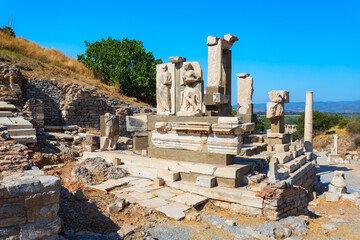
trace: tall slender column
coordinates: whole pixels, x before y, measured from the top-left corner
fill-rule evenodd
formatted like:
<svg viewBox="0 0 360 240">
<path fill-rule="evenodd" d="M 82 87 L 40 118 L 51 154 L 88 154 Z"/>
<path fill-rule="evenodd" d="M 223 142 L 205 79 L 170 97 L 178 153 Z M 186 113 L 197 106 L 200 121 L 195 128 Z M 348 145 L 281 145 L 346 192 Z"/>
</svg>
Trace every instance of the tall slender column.
<svg viewBox="0 0 360 240">
<path fill-rule="evenodd" d="M 305 117 L 304 136 L 304 143 L 305 151 L 308 152 L 312 152 L 313 148 L 313 93 L 312 91 L 308 91 L 307 93 L 306 91 L 306 98 L 305 113 Z"/>
</svg>

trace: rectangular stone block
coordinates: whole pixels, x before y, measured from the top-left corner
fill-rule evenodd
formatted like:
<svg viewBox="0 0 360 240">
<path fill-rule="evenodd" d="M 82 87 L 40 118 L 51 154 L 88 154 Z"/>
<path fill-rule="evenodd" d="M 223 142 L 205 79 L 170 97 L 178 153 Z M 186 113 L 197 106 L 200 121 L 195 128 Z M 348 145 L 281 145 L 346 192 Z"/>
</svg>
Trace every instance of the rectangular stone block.
<svg viewBox="0 0 360 240">
<path fill-rule="evenodd" d="M 212 176 L 205 176 L 201 175 L 203 176 L 198 176 L 195 184 L 198 186 L 200 186 L 210 188 L 214 187 L 216 184 L 216 178 Z"/>
<path fill-rule="evenodd" d="M 24 208 L 24 204 L 22 203 L 14 203 L 10 204 L 5 204 L 0 207 L 0 219 L 16 217 L 23 217 L 25 213 Z"/>
<path fill-rule="evenodd" d="M 126 116 L 126 127 L 128 132 L 145 131 L 147 130 L 148 115 L 139 115 L 137 116 Z"/>
<path fill-rule="evenodd" d="M 29 195 L 25 197 L 25 207 L 28 208 L 50 204 L 58 203 L 59 201 L 60 195 L 60 191 L 51 191 L 47 192 L 38 193 L 30 195 Z"/>
<path fill-rule="evenodd" d="M 276 152 L 285 152 L 289 151 L 289 144 L 275 144 L 274 149 Z"/>
<path fill-rule="evenodd" d="M 222 166 L 230 164 L 233 162 L 235 156 L 233 155 L 213 153 L 186 150 L 172 149 L 168 149 L 153 147 L 148 147 L 148 154 L 150 157 L 181 161 L 204 163 L 218 165 L 222 165 Z"/>
<path fill-rule="evenodd" d="M 56 235 L 60 232 L 61 228 L 61 222 L 60 218 L 58 218 L 51 220 L 47 221 L 39 222 L 23 225 L 21 227 L 21 232 L 20 239 L 30 239 L 28 240 L 36 239 L 40 239 Z"/>
<path fill-rule="evenodd" d="M 49 220 L 56 218 L 59 208 L 59 204 L 57 203 L 48 205 L 41 206 L 41 205 L 33 207 L 27 208 L 26 213 L 27 218 L 27 222 L 31 223 L 34 222 L 38 222 L 42 221 Z"/>
<path fill-rule="evenodd" d="M 146 150 L 148 146 L 148 136 L 134 136 L 133 139 L 133 144 L 134 150 L 139 151 Z"/>
</svg>

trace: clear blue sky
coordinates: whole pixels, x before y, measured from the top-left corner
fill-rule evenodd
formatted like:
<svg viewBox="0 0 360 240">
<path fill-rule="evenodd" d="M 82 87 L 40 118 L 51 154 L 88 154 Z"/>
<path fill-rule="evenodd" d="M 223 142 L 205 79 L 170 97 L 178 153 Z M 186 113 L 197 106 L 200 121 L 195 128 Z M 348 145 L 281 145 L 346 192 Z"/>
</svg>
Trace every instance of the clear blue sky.
<svg viewBox="0 0 360 240">
<path fill-rule="evenodd" d="M 312 0 L 256 1 L 149 1 L 41 1 L 26 1 L 0 0 L 0 24 L 6 24 L 8 17 L 13 17 L 13 27 L 17 35 L 33 41 L 43 46 L 57 49 L 69 56 L 75 57 L 85 51 L 84 40 L 92 42 L 109 37 L 120 39 L 125 37 L 143 41 L 145 48 L 154 53 L 155 57 L 167 62 L 169 56 L 184 56 L 190 61 L 198 61 L 203 69 L 205 81 L 207 76 L 207 50 L 206 39 L 208 35 L 220 37 L 229 33 L 236 35 L 240 40 L 233 45 L 233 61 L 232 74 L 233 94 L 232 103 L 236 104 L 237 85 L 235 73 L 249 72 L 254 78 L 254 88 L 253 103 L 263 103 L 269 101 L 267 92 L 273 90 L 290 90 L 290 101 L 295 102 L 305 101 L 305 91 L 314 91 L 314 101 L 323 101 L 360 100 L 360 1 L 354 0 L 333 1 L 329 0 L 317 1 Z"/>
</svg>

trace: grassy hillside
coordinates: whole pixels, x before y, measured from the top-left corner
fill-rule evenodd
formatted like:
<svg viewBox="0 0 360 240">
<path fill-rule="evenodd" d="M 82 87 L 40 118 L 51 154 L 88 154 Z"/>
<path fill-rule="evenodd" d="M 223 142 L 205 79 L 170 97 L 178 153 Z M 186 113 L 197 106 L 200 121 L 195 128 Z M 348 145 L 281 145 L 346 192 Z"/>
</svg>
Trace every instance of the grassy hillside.
<svg viewBox="0 0 360 240">
<path fill-rule="evenodd" d="M 139 106 L 148 106 L 146 103 L 136 102 L 130 97 L 119 94 L 118 88 L 104 84 L 101 80 L 96 78 L 91 70 L 74 58 L 68 57 L 59 51 L 54 49 L 46 49 L 33 42 L 20 37 L 11 37 L 1 32 L 0 33 L 0 60 L 8 63 L 9 64 L 19 64 L 22 68 L 22 72 L 27 78 L 40 79 L 55 79 L 62 82 L 72 82 L 87 87 L 97 86 L 98 91 L 110 97 L 119 99 L 128 103 Z"/>
</svg>

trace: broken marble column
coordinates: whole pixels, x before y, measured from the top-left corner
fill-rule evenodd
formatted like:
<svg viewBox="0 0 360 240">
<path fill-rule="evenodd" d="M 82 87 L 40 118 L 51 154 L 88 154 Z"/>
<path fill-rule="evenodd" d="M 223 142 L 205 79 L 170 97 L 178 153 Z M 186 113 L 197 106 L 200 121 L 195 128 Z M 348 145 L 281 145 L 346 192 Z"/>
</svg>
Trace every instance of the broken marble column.
<svg viewBox="0 0 360 240">
<path fill-rule="evenodd" d="M 334 136 L 334 141 L 333 152 L 334 154 L 338 154 L 338 136 L 336 133 Z"/>
<path fill-rule="evenodd" d="M 278 163 L 278 159 L 276 158 L 272 158 L 269 163 L 269 167 L 268 176 L 269 182 L 273 184 L 278 183 L 276 182 L 280 181 L 280 175 L 278 171 L 279 170 Z"/>
<path fill-rule="evenodd" d="M 307 93 L 306 91 L 306 98 L 305 113 L 305 117 L 304 136 L 304 147 L 306 152 L 312 152 L 313 148 L 313 93 L 312 91 L 308 91 Z"/>
<path fill-rule="evenodd" d="M 346 193 L 347 189 L 346 186 L 347 184 L 344 175 L 344 171 L 334 171 L 334 176 L 330 183 L 329 188 L 329 192 L 332 192 L 341 195 L 342 193 Z"/>
<path fill-rule="evenodd" d="M 114 115 L 110 113 L 107 113 L 103 116 L 101 116 L 100 121 L 101 134 L 100 139 L 100 149 L 101 151 L 108 150 L 115 150 L 117 145 L 117 141 L 119 137 L 119 116 Z"/>
<path fill-rule="evenodd" d="M 231 51 L 230 49 L 232 46 L 238 39 L 235 35 L 228 34 L 221 38 L 210 36 L 207 38 L 208 52 L 208 78 L 205 99 L 206 110 L 206 114 L 210 116 L 212 115 L 223 116 L 231 116 L 232 109 L 231 104 Z"/>
<path fill-rule="evenodd" d="M 253 78 L 249 76 L 251 75 L 248 73 L 240 73 L 236 74 L 238 82 L 238 99 L 237 112 L 237 116 L 238 116 L 242 117 L 243 121 L 243 123 L 248 123 L 252 122 L 253 118 L 253 113 L 252 96 L 254 91 L 253 86 Z"/>
</svg>

